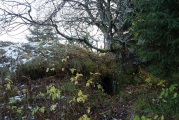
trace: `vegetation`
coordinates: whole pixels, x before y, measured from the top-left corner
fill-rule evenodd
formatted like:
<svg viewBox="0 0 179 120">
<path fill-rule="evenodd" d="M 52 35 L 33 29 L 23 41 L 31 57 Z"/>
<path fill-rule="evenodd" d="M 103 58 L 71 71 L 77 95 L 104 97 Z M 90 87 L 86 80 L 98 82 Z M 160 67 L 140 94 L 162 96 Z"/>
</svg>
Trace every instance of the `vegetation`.
<svg viewBox="0 0 179 120">
<path fill-rule="evenodd" d="M 44 58 L 42 56 L 24 64 L 20 65 L 16 72 L 15 77 L 7 77 L 1 85 L 1 96 L 1 116 L 3 120 L 6 116 L 9 119 L 59 119 L 57 118 L 66 119 L 110 119 L 114 118 L 121 119 L 134 119 L 143 118 L 160 119 L 164 117 L 166 119 L 178 119 L 178 85 L 176 84 L 169 85 L 168 82 L 155 78 L 151 74 L 140 68 L 138 74 L 134 75 L 129 72 L 125 75 L 121 74 L 113 75 L 120 69 L 116 67 L 119 63 L 109 62 L 117 60 L 114 54 L 110 53 L 103 55 L 97 56 L 97 54 L 91 52 L 86 49 L 75 46 L 69 46 L 65 49 L 62 46 L 59 51 L 59 46 L 47 49 L 51 50 L 56 55 L 60 56 L 55 58 L 51 57 L 47 61 L 41 62 Z M 113 80 L 118 80 L 115 90 L 113 89 Z M 64 51 L 67 50 L 64 56 Z M 110 64 L 111 68 L 108 68 Z"/>
<path fill-rule="evenodd" d="M 30 35 L 26 36 L 27 40 L 31 42 L 48 42 L 54 40 L 52 41 L 56 41 L 58 40 L 58 36 L 57 35 L 51 27 L 46 26 L 46 27 L 38 25 L 36 25 L 32 26 L 30 29 L 29 27 Z"/>
<path fill-rule="evenodd" d="M 178 57 L 177 53 L 179 50 L 179 35 L 178 37 L 179 31 L 179 16 L 178 12 L 179 2 L 176 0 L 171 1 L 163 0 L 152 0 L 144 1 L 136 0 L 135 2 L 136 8 L 136 12 L 134 12 L 133 23 L 132 29 L 135 35 L 135 36 L 138 40 L 137 48 L 137 52 L 142 60 L 143 61 L 149 66 L 147 67 L 149 71 L 158 77 L 169 80 L 170 82 L 178 80 L 179 62 L 179 55 Z"/>
<path fill-rule="evenodd" d="M 26 46 L 27 50 L 33 49 L 39 54 L 32 59 L 25 63 L 21 62 L 17 63 L 15 71 L 10 70 L 7 65 L 0 67 L 1 72 L 0 85 L 0 119 L 37 119 L 41 120 L 50 119 L 54 120 L 58 119 L 77 120 L 108 120 L 112 119 L 147 120 L 179 120 L 179 86 L 178 82 L 179 76 L 179 54 L 176 53 L 179 51 L 179 40 L 178 36 L 179 28 L 179 4 L 178 0 L 134 0 L 130 1 L 126 0 L 84 0 L 78 1 L 68 0 L 70 1 L 62 0 L 58 2 L 45 0 L 46 2 L 38 3 L 41 9 L 37 8 L 38 12 L 46 11 L 43 15 L 42 19 L 36 19 L 31 16 L 32 8 L 35 8 L 34 3 L 13 1 L 7 1 L 5 0 L 0 2 L 5 6 L 0 8 L 2 29 L 10 30 L 7 28 L 15 23 L 9 18 L 18 18 L 22 19 L 22 24 L 31 25 L 35 27 L 31 32 L 32 36 L 28 39 L 33 42 L 54 39 L 57 34 L 75 44 L 71 45 L 66 45 L 57 43 L 50 46 L 44 47 L 44 43 L 39 44 L 37 49 Z M 14 4 L 17 8 L 25 6 L 24 11 L 19 10 L 20 14 L 13 12 Z M 97 39 L 100 39 L 104 45 L 104 47 L 99 48 Z M 13 3 L 9 9 L 4 9 L 10 3 Z M 41 32 L 37 31 L 40 27 L 45 28 Z M 6 61 L 5 57 L 0 57 L 2 62 Z M 1 50 L 0 54 L 4 55 L 5 51 Z M 57 30 L 55 35 L 52 29 Z M 46 30 L 50 33 L 47 37 Z M 15 62 L 12 59 L 12 66 Z M 66 11 L 70 12 L 67 15 Z"/>
</svg>

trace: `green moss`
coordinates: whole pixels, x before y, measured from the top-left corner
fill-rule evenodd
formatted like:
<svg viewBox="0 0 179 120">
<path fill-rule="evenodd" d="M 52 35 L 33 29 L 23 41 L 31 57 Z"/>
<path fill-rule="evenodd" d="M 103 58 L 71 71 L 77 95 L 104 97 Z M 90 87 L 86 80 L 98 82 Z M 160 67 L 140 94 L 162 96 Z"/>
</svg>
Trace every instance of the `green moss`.
<svg viewBox="0 0 179 120">
<path fill-rule="evenodd" d="M 94 79 L 95 84 L 96 83 L 101 83 L 109 93 L 121 90 L 121 86 L 124 84 L 128 84 L 135 83 L 133 72 L 135 69 L 131 67 L 127 70 L 125 74 L 121 72 L 121 61 L 116 59 L 116 55 L 112 53 L 107 53 L 100 56 L 84 48 L 82 48 L 75 46 L 70 46 L 56 45 L 56 46 L 43 49 L 45 51 L 47 50 L 51 52 L 50 57 L 46 58 L 47 59 L 48 60 L 44 60 L 45 58 L 44 56 L 41 56 L 25 64 L 20 65 L 17 71 L 16 70 L 18 80 L 22 79 L 22 76 L 30 77 L 33 80 L 41 78 L 52 75 L 57 75 L 55 76 L 59 78 L 62 79 L 68 76 L 70 76 L 76 74 L 76 72 L 81 73 L 86 77 L 87 80 L 90 75 L 90 73 L 100 73 L 99 77 Z M 71 70 L 72 68 L 76 69 L 75 73 L 71 74 L 70 68 Z M 113 83 L 117 83 L 115 90 L 114 89 Z M 49 72 L 45 72 L 47 68 L 49 68 Z M 51 71 L 52 68 L 55 68 L 54 71 Z M 67 59 L 63 62 L 62 59 Z"/>
<path fill-rule="evenodd" d="M 62 89 L 63 91 L 69 93 L 69 92 L 72 93 L 76 91 L 76 89 L 75 85 L 71 82 L 67 82 L 63 84 Z"/>
<path fill-rule="evenodd" d="M 46 77 L 47 76 L 53 75 L 54 73 L 55 72 L 51 71 L 47 73 L 46 70 L 47 69 L 49 65 L 47 61 L 43 61 L 42 59 L 44 58 L 37 58 L 32 61 L 25 63 L 27 64 L 22 64 L 19 66 L 18 67 L 16 71 L 16 76 L 18 81 L 21 82 L 25 80 L 23 77 L 24 76 L 33 80 L 37 80 L 37 79 Z"/>
</svg>

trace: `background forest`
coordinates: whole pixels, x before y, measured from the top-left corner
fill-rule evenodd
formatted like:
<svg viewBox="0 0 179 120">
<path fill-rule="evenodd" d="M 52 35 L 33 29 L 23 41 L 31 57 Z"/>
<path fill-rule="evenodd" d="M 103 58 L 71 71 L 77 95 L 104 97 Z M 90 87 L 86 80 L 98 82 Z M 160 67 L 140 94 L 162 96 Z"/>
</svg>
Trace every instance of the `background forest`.
<svg viewBox="0 0 179 120">
<path fill-rule="evenodd" d="M 179 120 L 179 89 L 178 85 L 179 81 L 179 0 L 46 0 L 16 1 L 2 0 L 0 10 L 0 30 L 1 34 L 16 31 L 22 26 L 26 26 L 29 32 L 26 38 L 30 43 L 25 43 L 17 44 L 9 42 L 0 42 L 0 119 L 5 120 L 88 120 L 174 120 Z"/>
</svg>

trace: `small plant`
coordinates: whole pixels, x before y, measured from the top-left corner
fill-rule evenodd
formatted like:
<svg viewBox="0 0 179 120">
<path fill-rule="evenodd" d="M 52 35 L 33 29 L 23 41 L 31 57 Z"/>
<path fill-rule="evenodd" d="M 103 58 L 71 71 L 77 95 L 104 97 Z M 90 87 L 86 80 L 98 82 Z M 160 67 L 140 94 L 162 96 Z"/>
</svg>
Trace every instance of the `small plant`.
<svg viewBox="0 0 179 120">
<path fill-rule="evenodd" d="M 137 116 L 136 115 L 134 120 L 151 120 L 155 119 L 157 120 L 159 119 L 164 120 L 164 118 L 167 119 L 173 119 L 177 118 L 178 106 L 179 102 L 178 101 L 179 97 L 178 96 L 178 84 L 174 84 L 168 85 L 168 83 L 167 82 L 163 80 L 159 80 L 149 75 L 144 81 L 145 83 L 143 86 L 142 91 L 140 90 L 134 91 L 138 93 L 138 99 L 134 102 L 135 110 L 138 115 Z M 140 118 L 139 115 L 142 115 Z M 150 94 L 149 92 L 150 90 Z"/>
<path fill-rule="evenodd" d="M 158 119 L 163 120 L 164 120 L 164 117 L 163 114 L 160 118 L 158 115 L 156 115 L 152 118 L 147 118 L 147 117 L 143 115 L 140 117 L 137 115 L 134 117 L 134 120 L 160 120 Z"/>
<path fill-rule="evenodd" d="M 59 99 L 60 99 L 61 92 L 59 91 L 61 90 L 56 89 L 54 85 L 49 85 L 51 86 L 47 86 L 47 94 L 49 94 L 49 98 L 50 96 L 52 100 Z"/>
</svg>

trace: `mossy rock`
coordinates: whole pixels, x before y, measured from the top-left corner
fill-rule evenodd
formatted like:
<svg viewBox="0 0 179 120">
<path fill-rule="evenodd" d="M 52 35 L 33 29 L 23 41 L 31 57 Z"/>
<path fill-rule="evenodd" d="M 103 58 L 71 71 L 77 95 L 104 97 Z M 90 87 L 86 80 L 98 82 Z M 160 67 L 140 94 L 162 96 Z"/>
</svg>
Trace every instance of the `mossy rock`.
<svg viewBox="0 0 179 120">
<path fill-rule="evenodd" d="M 49 65 L 47 61 L 43 61 L 42 58 L 37 58 L 33 60 L 24 64 L 19 65 L 16 71 L 16 79 L 20 82 L 22 82 L 26 79 L 23 77 L 29 78 L 33 80 L 37 80 L 37 79 L 46 77 L 52 75 L 56 74 L 53 71 L 47 72 L 46 71 Z"/>
<path fill-rule="evenodd" d="M 32 60 L 24 64 L 19 65 L 17 70 L 16 71 L 17 80 L 18 78 L 21 82 L 22 76 L 23 76 L 27 77 L 33 80 L 35 80 L 41 78 L 46 77 L 50 75 L 57 75 L 59 74 L 64 77 L 68 75 L 70 75 L 71 70 L 69 69 L 74 68 L 78 71 L 75 72 L 80 72 L 84 75 L 88 75 L 91 73 L 89 72 L 94 72 L 97 70 L 98 66 L 96 63 L 97 60 L 98 62 L 98 56 L 95 54 L 86 49 L 77 47 L 75 46 L 65 46 L 60 45 L 53 47 L 47 49 L 52 53 L 47 58 L 41 55 L 40 55 Z M 68 60 L 64 62 L 62 62 L 62 59 L 64 59 L 68 56 L 69 56 Z M 47 68 L 52 69 L 54 69 L 54 72 L 53 70 L 49 70 L 49 72 L 46 72 Z M 66 69 L 62 72 L 62 68 Z"/>
<path fill-rule="evenodd" d="M 100 73 L 100 76 L 94 78 L 94 82 L 101 83 L 109 93 L 114 90 L 113 89 L 113 83 L 120 80 L 120 84 L 126 83 L 130 80 L 128 79 L 127 80 L 121 79 L 125 77 L 124 76 L 121 72 L 121 64 L 119 60 L 117 60 L 116 55 L 112 53 L 107 53 L 100 56 L 94 53 L 87 49 L 78 47 L 79 46 L 74 46 L 66 45 L 68 46 L 61 45 L 53 47 L 46 49 L 52 53 L 47 58 L 43 56 L 40 56 L 32 61 L 29 62 L 25 64 L 20 65 L 16 72 L 17 74 L 17 79 L 21 81 L 23 75 L 24 76 L 28 77 L 33 80 L 53 75 L 55 75 L 59 78 L 64 78 L 68 76 L 69 77 L 76 74 L 77 72 L 83 74 L 83 77 L 84 75 L 87 81 L 91 75 L 91 73 Z M 134 79 L 129 75 L 131 75 L 132 71 L 129 71 L 129 73 L 128 78 L 132 79 Z M 70 69 L 76 69 L 74 73 L 73 72 L 72 74 Z M 50 68 L 49 72 L 46 72 L 47 68 Z M 54 69 L 54 71 L 52 70 L 50 69 Z M 62 60 L 65 59 L 65 61 Z"/>
</svg>

